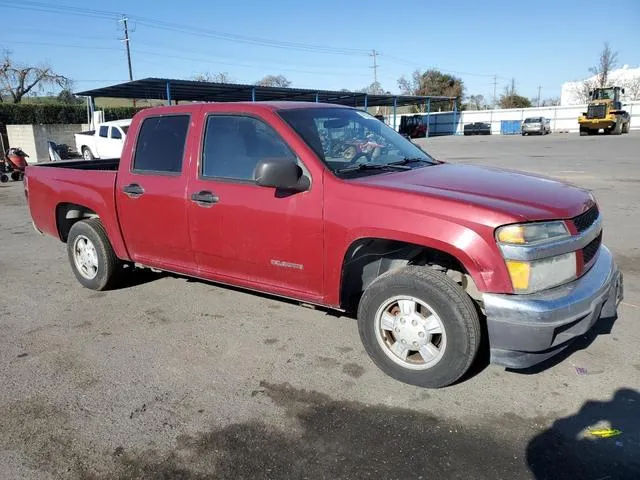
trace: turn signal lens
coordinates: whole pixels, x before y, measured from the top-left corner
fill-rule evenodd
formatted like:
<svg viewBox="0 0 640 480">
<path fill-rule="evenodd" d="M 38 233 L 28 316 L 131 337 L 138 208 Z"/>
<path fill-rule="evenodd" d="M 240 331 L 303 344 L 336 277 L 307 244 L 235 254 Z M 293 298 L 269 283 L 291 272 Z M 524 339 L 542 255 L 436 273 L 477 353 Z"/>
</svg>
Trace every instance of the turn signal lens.
<svg viewBox="0 0 640 480">
<path fill-rule="evenodd" d="M 514 225 L 509 225 L 499 228 L 496 233 L 496 237 L 499 243 L 506 244 L 525 245 L 535 244 L 558 240 L 570 236 L 568 229 L 563 221 L 552 221 L 550 222 L 543 222 Z"/>
<path fill-rule="evenodd" d="M 498 241 L 502 243 L 513 244 L 525 244 L 525 230 L 523 226 L 519 225 L 513 225 L 509 226 L 503 227 L 499 230 L 497 235 Z"/>
<path fill-rule="evenodd" d="M 529 289 L 529 284 L 531 265 L 529 262 L 513 261 L 507 261 L 506 263 L 511 279 L 514 290 L 519 291 L 525 291 Z"/>
</svg>

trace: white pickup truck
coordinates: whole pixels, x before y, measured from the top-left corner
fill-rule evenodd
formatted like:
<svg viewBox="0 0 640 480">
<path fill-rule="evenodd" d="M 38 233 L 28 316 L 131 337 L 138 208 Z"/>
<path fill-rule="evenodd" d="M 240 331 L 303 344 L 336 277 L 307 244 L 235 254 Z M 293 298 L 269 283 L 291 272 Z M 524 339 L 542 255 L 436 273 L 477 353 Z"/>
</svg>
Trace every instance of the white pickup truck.
<svg viewBox="0 0 640 480">
<path fill-rule="evenodd" d="M 131 122 L 131 118 L 126 120 L 119 120 L 101 123 L 96 130 L 87 131 L 75 134 L 76 151 L 82 155 L 85 160 L 119 158 L 121 154 L 128 128 Z"/>
</svg>

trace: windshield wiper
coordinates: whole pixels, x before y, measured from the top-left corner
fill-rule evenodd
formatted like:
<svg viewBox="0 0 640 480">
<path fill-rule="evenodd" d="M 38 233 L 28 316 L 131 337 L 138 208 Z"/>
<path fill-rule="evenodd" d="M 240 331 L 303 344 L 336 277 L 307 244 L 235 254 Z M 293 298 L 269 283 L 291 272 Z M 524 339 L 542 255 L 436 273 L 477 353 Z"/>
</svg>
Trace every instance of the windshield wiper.
<svg viewBox="0 0 640 480">
<path fill-rule="evenodd" d="M 357 171 L 370 170 L 384 169 L 403 170 L 410 170 L 411 168 L 407 166 L 399 164 L 393 163 L 386 164 L 368 163 L 360 163 L 362 164 L 353 165 L 349 167 L 342 168 L 335 171 L 337 173 L 344 173 Z"/>
<path fill-rule="evenodd" d="M 412 163 L 418 163 L 416 162 L 433 164 L 434 163 L 430 161 L 423 158 L 415 157 L 406 157 L 401 160 L 395 162 L 391 162 L 389 165 L 403 166 Z"/>
</svg>

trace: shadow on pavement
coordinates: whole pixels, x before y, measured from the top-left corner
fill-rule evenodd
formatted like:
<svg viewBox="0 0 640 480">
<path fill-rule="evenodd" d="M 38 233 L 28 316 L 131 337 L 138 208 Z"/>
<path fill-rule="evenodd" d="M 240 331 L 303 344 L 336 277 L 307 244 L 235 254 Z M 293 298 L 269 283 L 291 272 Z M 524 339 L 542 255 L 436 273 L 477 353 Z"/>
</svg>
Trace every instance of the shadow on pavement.
<svg viewBox="0 0 640 480">
<path fill-rule="evenodd" d="M 620 389 L 614 395 L 611 401 L 587 401 L 575 415 L 556 420 L 550 428 L 532 439 L 528 444 L 526 456 L 528 465 L 536 480 L 574 479 L 592 479 L 623 480 L 640 479 L 640 392 L 630 389 Z M 600 438 L 589 433 L 589 429 L 604 429 L 617 429 L 623 433 L 606 438 Z"/>
</svg>

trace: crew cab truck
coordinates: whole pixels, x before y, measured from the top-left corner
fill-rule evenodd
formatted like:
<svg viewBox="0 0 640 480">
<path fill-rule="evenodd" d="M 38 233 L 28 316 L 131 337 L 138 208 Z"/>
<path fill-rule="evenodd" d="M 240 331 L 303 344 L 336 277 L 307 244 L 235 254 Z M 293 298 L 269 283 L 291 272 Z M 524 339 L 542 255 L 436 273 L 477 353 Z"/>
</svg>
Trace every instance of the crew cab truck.
<svg viewBox="0 0 640 480">
<path fill-rule="evenodd" d="M 86 160 L 120 158 L 126 136 L 131 120 L 118 120 L 99 124 L 96 130 L 92 130 L 75 134 L 76 151 Z"/>
<path fill-rule="evenodd" d="M 461 378 L 477 356 L 484 335 L 493 362 L 513 368 L 526 368 L 558 353 L 575 338 L 584 334 L 602 316 L 613 316 L 622 297 L 622 277 L 609 250 L 602 243 L 602 219 L 594 196 L 588 191 L 550 179 L 512 171 L 438 161 L 373 116 L 352 108 L 326 104 L 287 102 L 177 105 L 147 109 L 134 116 L 120 159 L 49 163 L 26 167 L 25 193 L 35 228 L 66 243 L 70 266 L 81 285 L 96 290 L 112 288 L 133 267 L 147 267 L 231 285 L 356 314 L 360 337 L 369 355 L 382 371 L 403 382 L 433 388 L 449 385 Z M 375 158 L 363 152 L 347 160 L 322 143 L 338 131 L 343 139 L 373 138 L 381 147 Z"/>
</svg>

